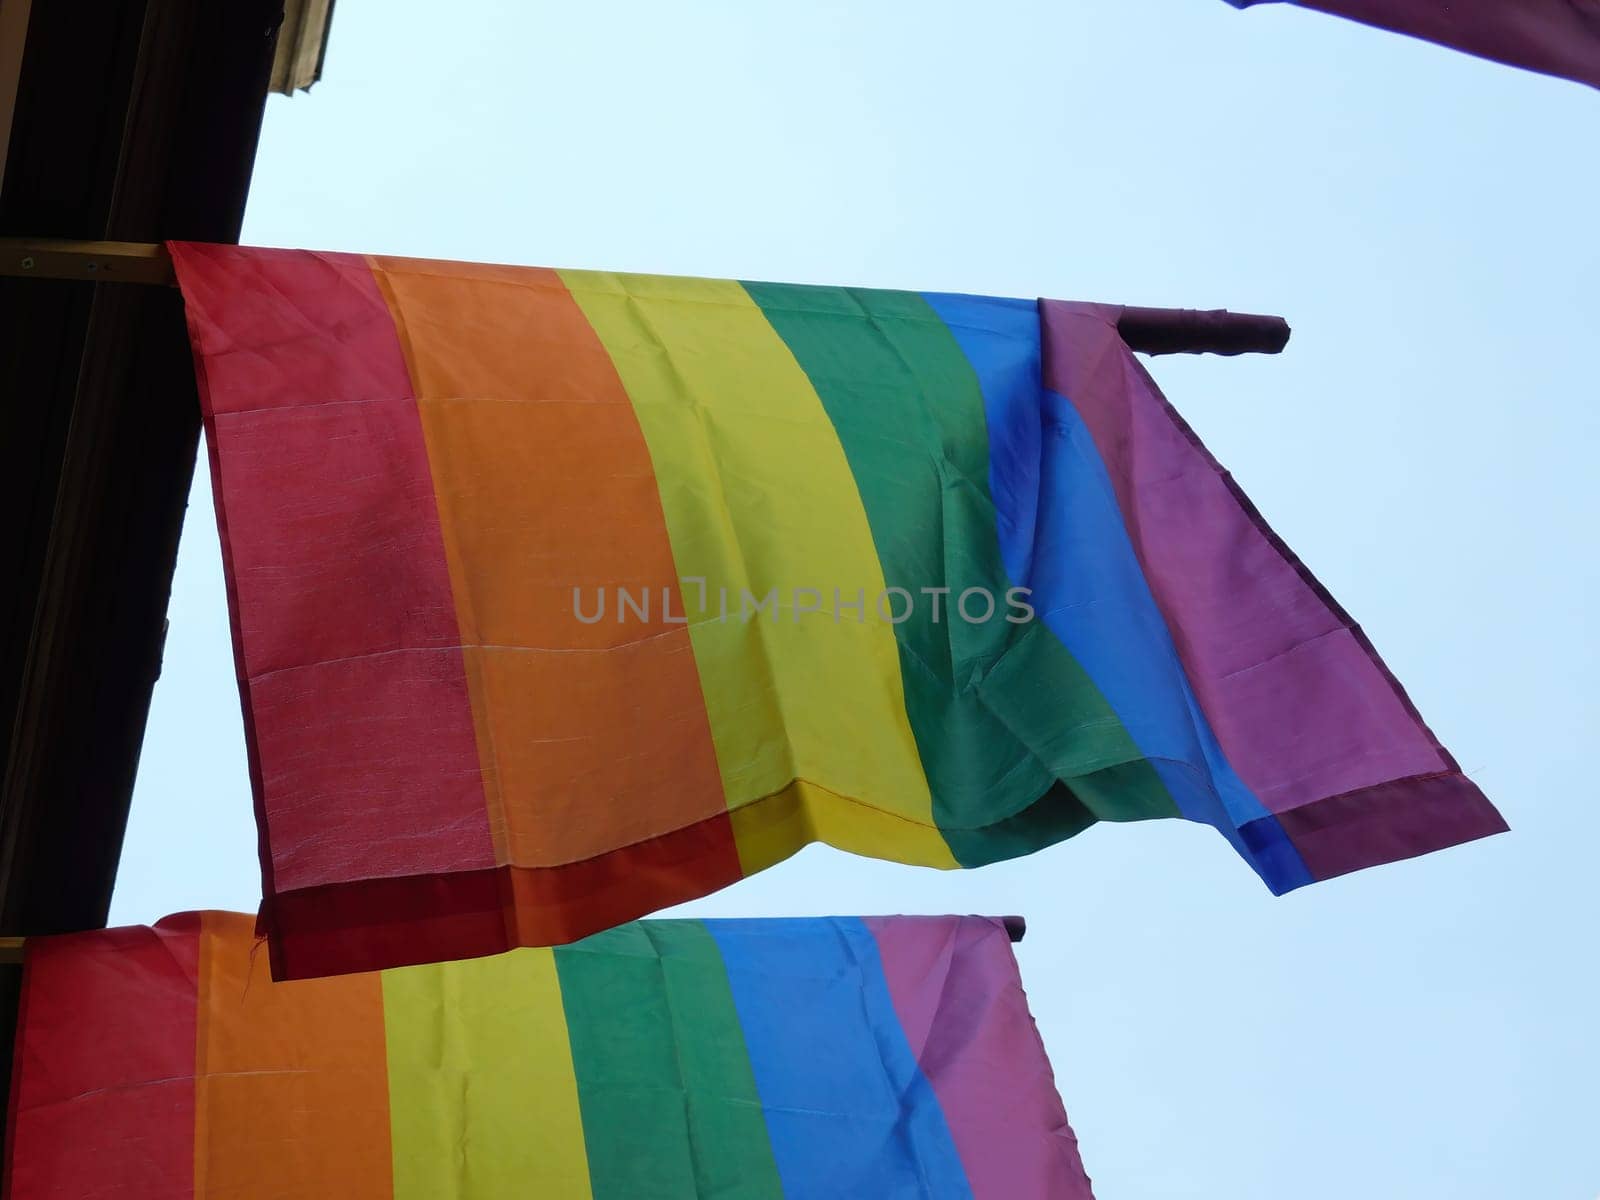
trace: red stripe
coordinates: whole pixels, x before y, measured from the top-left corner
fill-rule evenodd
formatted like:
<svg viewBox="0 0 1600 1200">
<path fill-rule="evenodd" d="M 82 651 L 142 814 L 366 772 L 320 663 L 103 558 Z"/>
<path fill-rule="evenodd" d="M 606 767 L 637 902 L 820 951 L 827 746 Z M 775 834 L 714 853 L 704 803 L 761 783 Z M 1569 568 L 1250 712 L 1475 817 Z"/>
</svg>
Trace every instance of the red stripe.
<svg viewBox="0 0 1600 1200">
<path fill-rule="evenodd" d="M 171 249 L 185 296 L 210 447 L 215 502 L 229 568 L 229 599 L 261 835 L 264 895 L 314 882 L 483 869 L 495 863 L 455 611 L 420 419 L 390 313 L 363 258 L 174 242 Z M 361 722 L 339 722 L 334 714 L 360 710 Z"/>
<path fill-rule="evenodd" d="M 6 1194 L 14 1200 L 96 1200 L 106 1196 L 189 1197 L 193 1191 L 195 1103 L 196 987 L 200 923 L 197 914 L 184 914 L 157 925 L 29 940 L 8 1138 L 11 1143 Z"/>
</svg>

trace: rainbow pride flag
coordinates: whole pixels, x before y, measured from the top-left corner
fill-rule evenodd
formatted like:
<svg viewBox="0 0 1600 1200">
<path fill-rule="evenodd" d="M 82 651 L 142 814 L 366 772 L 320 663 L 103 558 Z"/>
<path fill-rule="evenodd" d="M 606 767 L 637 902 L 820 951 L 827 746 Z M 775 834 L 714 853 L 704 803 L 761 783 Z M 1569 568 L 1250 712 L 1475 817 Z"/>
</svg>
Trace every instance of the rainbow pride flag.
<svg viewBox="0 0 1600 1200">
<path fill-rule="evenodd" d="M 1021 923 L 969 916 L 641 922 L 569 946 L 327 979 L 272 983 L 246 915 L 207 912 L 170 918 L 156 925 L 29 940 L 12 1099 L 7 1194 L 12 1200 L 441 1200 L 690 1200 L 813 1197 L 1087 1200 L 1091 1189 L 1022 990 L 1010 943 Z"/>
<path fill-rule="evenodd" d="M 1291 3 L 1420 38 L 1503 63 L 1600 87 L 1600 0 L 1286 0 Z M 1225 0 L 1240 9 L 1285 0 Z"/>
<path fill-rule="evenodd" d="M 732 883 L 817 841 L 862 854 L 935 867 L 975 866 L 1040 850 L 1099 821 L 1181 816 L 1215 826 L 1275 892 L 1502 830 L 1500 817 L 1435 740 L 1361 633 L 1266 526 L 1159 393 L 1116 333 L 1117 309 L 1052 302 L 474 265 L 175 243 L 201 385 L 261 835 L 264 928 L 280 979 L 371 969 L 567 942 Z"/>
</svg>

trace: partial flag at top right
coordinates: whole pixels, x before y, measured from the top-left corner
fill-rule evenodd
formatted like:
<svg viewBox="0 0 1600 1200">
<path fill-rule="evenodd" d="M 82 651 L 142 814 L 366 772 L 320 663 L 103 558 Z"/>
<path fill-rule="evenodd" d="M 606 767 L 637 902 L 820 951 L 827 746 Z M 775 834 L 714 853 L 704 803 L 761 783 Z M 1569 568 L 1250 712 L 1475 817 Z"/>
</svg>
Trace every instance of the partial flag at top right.
<svg viewBox="0 0 1600 1200">
<path fill-rule="evenodd" d="M 1600 0 L 1288 0 L 1300 5 L 1438 43 L 1475 55 L 1600 88 Z M 1226 0 L 1238 9 L 1282 0 Z"/>
</svg>

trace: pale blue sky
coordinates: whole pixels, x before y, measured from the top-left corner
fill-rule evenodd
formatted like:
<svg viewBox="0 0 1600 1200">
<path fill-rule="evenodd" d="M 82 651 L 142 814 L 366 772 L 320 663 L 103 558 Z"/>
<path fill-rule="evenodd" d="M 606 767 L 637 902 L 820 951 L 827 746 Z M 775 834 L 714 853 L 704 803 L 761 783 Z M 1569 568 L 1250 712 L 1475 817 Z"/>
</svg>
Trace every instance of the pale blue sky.
<svg viewBox="0 0 1600 1200">
<path fill-rule="evenodd" d="M 1239 13 L 1217 0 L 958 2 L 407 3 L 339 0 L 324 80 L 308 95 L 270 101 L 245 230 L 246 242 L 466 259 L 1268 311 L 1287 315 L 1296 335 L 1281 358 L 1158 360 L 1156 376 L 1285 537 L 1363 624 L 1436 730 L 1512 822 L 1510 835 L 1273 898 L 1217 834 L 1177 822 L 1105 827 L 1017 863 L 949 875 L 857 859 L 821 847 L 687 910 L 712 915 L 977 911 L 1028 915 L 1024 978 L 1100 1200 L 1589 1200 L 1600 1192 L 1600 1046 L 1594 861 L 1600 832 L 1593 787 L 1597 483 L 1600 407 L 1593 367 L 1600 313 L 1600 94 L 1284 6 Z M 136 923 L 195 906 L 253 909 L 260 890 L 215 523 L 202 474 L 181 551 L 164 671 L 155 698 L 112 917 Z"/>
</svg>

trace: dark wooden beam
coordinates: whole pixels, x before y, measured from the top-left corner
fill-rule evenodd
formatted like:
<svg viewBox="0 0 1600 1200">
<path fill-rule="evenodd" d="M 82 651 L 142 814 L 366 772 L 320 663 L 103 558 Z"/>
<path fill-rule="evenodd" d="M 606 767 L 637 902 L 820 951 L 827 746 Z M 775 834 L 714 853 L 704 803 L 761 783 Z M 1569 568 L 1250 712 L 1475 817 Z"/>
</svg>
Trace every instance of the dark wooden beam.
<svg viewBox="0 0 1600 1200">
<path fill-rule="evenodd" d="M 0 933 L 34 933 L 96 926 L 105 920 L 150 693 L 159 667 L 166 601 L 200 426 L 178 297 L 164 289 L 89 288 L 30 280 L 0 280 L 8 318 L 3 336 L 7 383 L 17 402 L 4 406 L 7 511 L 18 514 L 0 547 L 13 574 L 0 629 L 0 734 L 7 738 L 0 785 Z M 280 0 L 149 0 L 145 4 L 33 6 L 0 205 L 0 233 L 153 242 L 170 236 L 222 241 L 237 239 L 264 100 Z"/>
<path fill-rule="evenodd" d="M 34 935 L 97 927 L 106 921 L 153 684 L 159 671 L 172 571 L 197 445 L 199 418 L 179 296 L 172 289 L 117 287 L 38 278 L 0 278 L 0 375 L 7 391 L 0 407 L 0 554 L 5 574 L 0 579 L 0 935 Z M 149 243 L 172 237 L 219 241 L 237 240 L 270 71 L 282 0 L 127 0 L 112 5 L 53 0 L 30 6 L 0 194 L 0 235 Z M 15 1004 L 15 968 L 2 968 L 0 1009 Z M 0 1031 L 0 1071 L 9 1068 L 10 1037 Z"/>
</svg>

